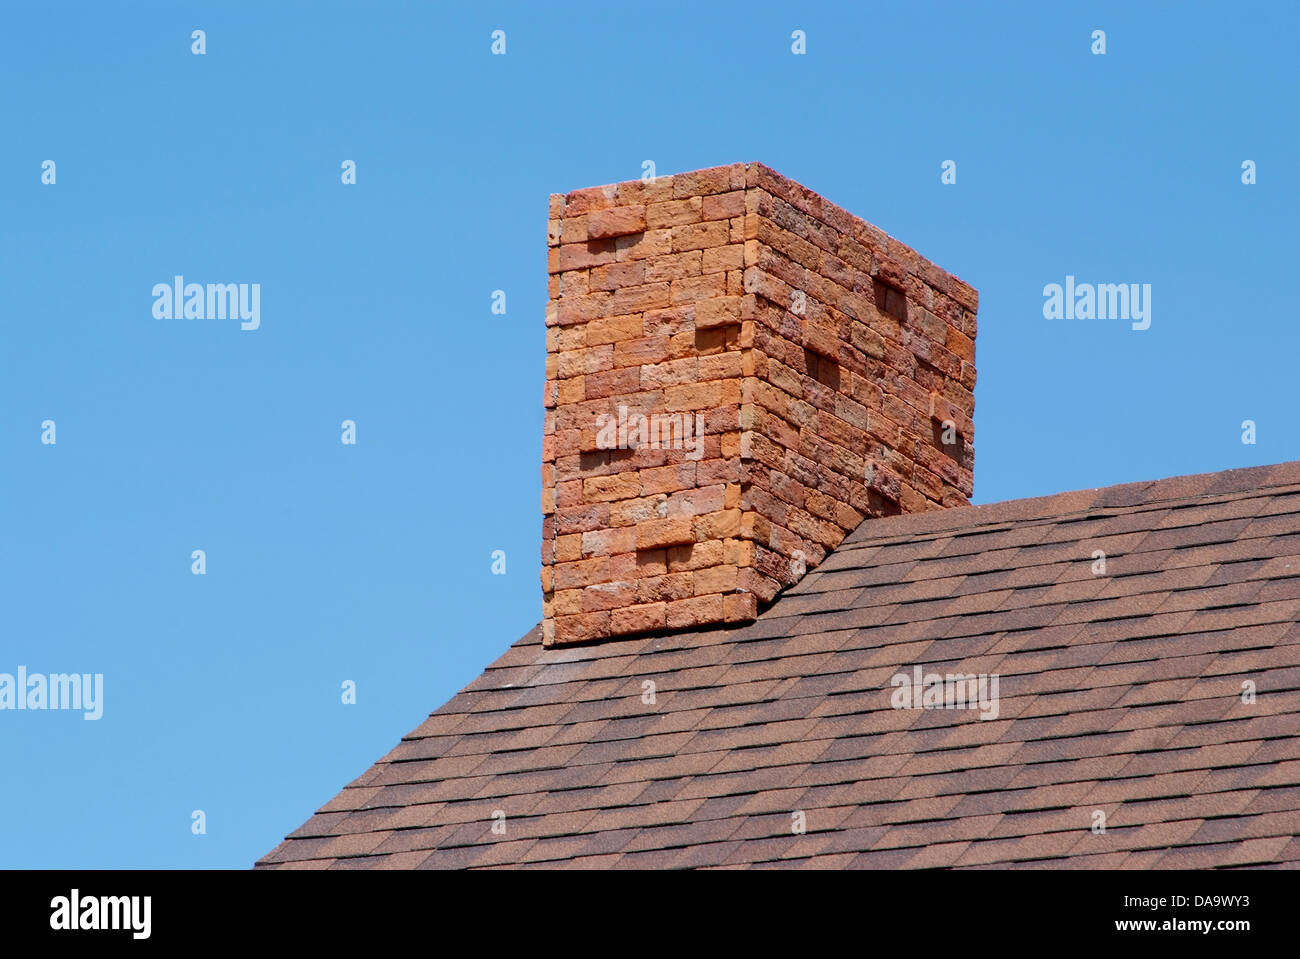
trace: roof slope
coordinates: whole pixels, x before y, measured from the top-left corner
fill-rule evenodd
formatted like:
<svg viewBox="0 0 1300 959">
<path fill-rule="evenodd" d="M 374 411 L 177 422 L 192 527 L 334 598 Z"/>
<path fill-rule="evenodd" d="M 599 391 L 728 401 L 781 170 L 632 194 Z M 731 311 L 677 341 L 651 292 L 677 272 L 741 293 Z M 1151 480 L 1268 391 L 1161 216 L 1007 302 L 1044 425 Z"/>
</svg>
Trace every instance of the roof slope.
<svg viewBox="0 0 1300 959">
<path fill-rule="evenodd" d="M 1148 869 L 1300 864 L 1300 462 L 869 521 L 750 626 L 545 650 L 533 630 L 258 864 L 303 868 L 546 866 L 693 867 L 723 866 L 900 867 L 1059 866 Z M 1000 714 L 990 721 L 969 710 L 890 708 L 891 676 L 917 665 L 942 673 L 1000 674 Z M 1106 552 L 1106 574 L 1093 574 L 1095 550 Z M 1092 832 L 1095 810 L 1105 812 L 1106 833 Z M 1256 702 L 1242 703 L 1245 680 L 1256 684 Z M 792 831 L 794 812 L 805 813 L 806 834 Z M 642 703 L 646 680 L 655 682 L 655 703 Z M 504 835 L 491 830 L 498 812 L 505 812 Z"/>
</svg>

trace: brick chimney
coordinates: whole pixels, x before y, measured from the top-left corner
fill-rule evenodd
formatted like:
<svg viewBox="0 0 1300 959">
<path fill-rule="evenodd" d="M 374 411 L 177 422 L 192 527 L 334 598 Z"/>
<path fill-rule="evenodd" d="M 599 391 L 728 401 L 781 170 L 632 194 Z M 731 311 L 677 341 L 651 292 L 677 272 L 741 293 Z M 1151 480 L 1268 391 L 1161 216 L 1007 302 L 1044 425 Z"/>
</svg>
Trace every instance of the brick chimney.
<svg viewBox="0 0 1300 959">
<path fill-rule="evenodd" d="M 817 564 L 867 517 L 967 504 L 971 492 L 977 291 L 861 219 L 759 163 L 750 163 L 575 191 L 550 197 L 543 501 L 544 643 L 551 645 L 705 625 L 751 622 L 761 608 Z"/>
</svg>

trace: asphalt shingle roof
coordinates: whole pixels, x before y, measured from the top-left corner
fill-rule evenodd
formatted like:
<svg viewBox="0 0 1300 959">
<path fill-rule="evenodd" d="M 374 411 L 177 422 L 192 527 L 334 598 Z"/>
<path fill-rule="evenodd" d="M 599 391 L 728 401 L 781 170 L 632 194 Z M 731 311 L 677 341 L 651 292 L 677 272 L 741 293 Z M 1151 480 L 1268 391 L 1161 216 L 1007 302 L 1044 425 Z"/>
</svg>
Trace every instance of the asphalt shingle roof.
<svg viewBox="0 0 1300 959">
<path fill-rule="evenodd" d="M 532 630 L 258 864 L 278 868 L 641 867 L 965 867 L 1187 868 L 1300 865 L 1300 462 L 866 521 L 821 564 L 749 626 L 610 641 L 587 647 L 544 649 Z M 926 672 L 999 675 L 998 718 L 968 710 L 891 708 L 891 677 L 920 665 Z M 1093 572 L 1097 550 L 1105 552 L 1105 573 Z M 1105 815 L 1105 834 L 1092 831 L 1098 810 Z M 1256 688 L 1255 702 L 1242 701 L 1247 680 Z M 801 811 L 806 832 L 792 828 Z"/>
</svg>

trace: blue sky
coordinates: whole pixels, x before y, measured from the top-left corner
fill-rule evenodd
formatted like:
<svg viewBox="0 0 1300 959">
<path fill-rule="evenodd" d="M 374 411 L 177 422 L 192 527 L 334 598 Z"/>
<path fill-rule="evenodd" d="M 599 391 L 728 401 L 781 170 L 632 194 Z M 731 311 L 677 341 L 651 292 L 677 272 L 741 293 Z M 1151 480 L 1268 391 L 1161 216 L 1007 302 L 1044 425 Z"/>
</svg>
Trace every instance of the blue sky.
<svg viewBox="0 0 1300 959">
<path fill-rule="evenodd" d="M 638 177 L 647 158 L 661 174 L 759 159 L 883 228 L 980 290 L 975 487 L 978 502 L 1300 458 L 1295 399 L 1294 227 L 1300 213 L 1293 5 L 1156 4 L 924 3 L 402 3 L 80 2 L 0 7 L 0 292 L 0 671 L 103 673 L 104 717 L 92 723 L 73 712 L 0 711 L 0 867 L 248 867 L 537 622 L 547 194 Z M 261 284 L 261 324 L 153 319 L 151 287 L 179 273 L 193 281 Z M 1044 320 L 1043 287 L 1065 279 L 1152 285 L 1152 326 L 1139 333 L 1120 320 Z M 494 549 L 507 551 L 507 576 L 490 575 Z M 492 30 L 506 31 L 507 55 L 490 55 Z M 357 423 L 357 445 L 340 443 L 342 419 Z M 940 184 L 941 162 L 957 162 L 957 184 Z M 206 30 L 206 54 L 191 54 L 191 30 Z M 191 575 L 192 550 L 206 551 L 207 574 Z M 1089 53 L 1094 29 L 1106 30 L 1106 55 Z M 343 160 L 357 163 L 357 185 L 339 182 Z M 507 315 L 490 312 L 494 289 L 507 291 Z M 343 680 L 357 683 L 357 705 L 340 703 Z M 807 54 L 791 54 L 793 30 L 806 31 Z M 1256 162 L 1258 183 L 1241 184 L 1242 161 Z M 1241 443 L 1244 419 L 1257 422 L 1257 444 Z M 56 161 L 56 184 L 41 184 L 42 161 Z M 207 835 L 191 834 L 192 811 L 205 812 Z M 56 421 L 56 445 L 40 442 L 44 420 Z"/>
</svg>

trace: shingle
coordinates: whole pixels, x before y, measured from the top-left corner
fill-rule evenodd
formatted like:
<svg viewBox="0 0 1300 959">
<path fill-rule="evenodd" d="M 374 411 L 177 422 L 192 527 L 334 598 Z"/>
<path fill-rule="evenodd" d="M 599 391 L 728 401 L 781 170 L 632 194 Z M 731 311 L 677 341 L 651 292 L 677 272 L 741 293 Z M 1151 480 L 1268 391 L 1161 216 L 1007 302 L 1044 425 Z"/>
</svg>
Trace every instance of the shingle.
<svg viewBox="0 0 1300 959">
<path fill-rule="evenodd" d="M 846 868 L 879 870 L 903 868 L 909 865 L 909 861 L 923 850 L 916 848 L 864 852 L 855 857 Z"/>
<path fill-rule="evenodd" d="M 1156 869 L 1202 869 L 1235 865 L 1274 863 L 1276 854 L 1292 842 L 1290 835 L 1276 838 L 1253 839 L 1241 842 L 1188 846 L 1169 850 L 1156 861 Z"/>
<path fill-rule="evenodd" d="M 1090 834 L 1086 828 L 1075 830 L 1003 839 L 993 839 L 979 843 L 974 843 L 952 864 L 960 866 L 994 863 L 1003 863 L 1021 860 L 1047 859 L 1065 855 L 1085 842 L 1085 837 Z"/>
<path fill-rule="evenodd" d="M 1238 842 L 1247 839 L 1281 836 L 1291 836 L 1296 832 L 1297 818 L 1293 811 L 1281 812 L 1210 820 L 1200 823 L 1200 828 L 1188 839 L 1194 843 Z"/>
<path fill-rule="evenodd" d="M 683 823 L 658 825 L 640 830 L 634 838 L 623 845 L 622 850 L 626 853 L 656 849 L 677 848 L 711 842 L 722 842 L 731 838 L 741 827 L 746 820 L 739 818 L 725 819 L 699 820 Z"/>
<path fill-rule="evenodd" d="M 866 521 L 825 562 L 751 624 L 737 629 L 686 631 L 579 647 L 545 649 L 533 629 L 258 863 L 265 868 L 1020 868 L 1249 868 L 1300 864 L 1300 694 L 1300 462 Z M 941 674 L 999 674 L 999 718 L 958 710 L 890 709 L 893 675 L 918 665 Z M 497 808 L 507 813 L 507 836 L 490 831 Z M 657 703 L 641 702 L 643 679 L 656 681 Z M 1108 815 L 1105 835 L 1089 831 L 1098 808 Z M 1095 549 L 1107 551 L 1107 573 L 1092 573 Z M 1241 702 L 1244 679 L 1256 682 L 1257 701 Z M 806 833 L 790 828 L 801 813 Z"/>
<path fill-rule="evenodd" d="M 1126 850 L 1163 849 L 1188 843 L 1197 835 L 1203 825 L 1203 821 L 1198 819 L 1176 820 L 1148 824 L 1130 829 L 1122 828 L 1109 828 L 1105 834 L 1108 838 L 1108 844 L 1116 848 Z"/>
<path fill-rule="evenodd" d="M 917 824 L 892 826 L 880 837 L 872 848 L 883 849 L 933 845 L 939 843 L 960 843 L 987 838 L 998 823 L 1005 817 L 1000 814 L 995 813 L 987 815 L 947 819 Z"/>
<path fill-rule="evenodd" d="M 674 862 L 675 868 L 708 868 L 722 864 L 729 859 L 733 852 L 745 844 L 740 841 L 728 841 L 726 842 L 701 844 L 681 850 Z"/>
</svg>

